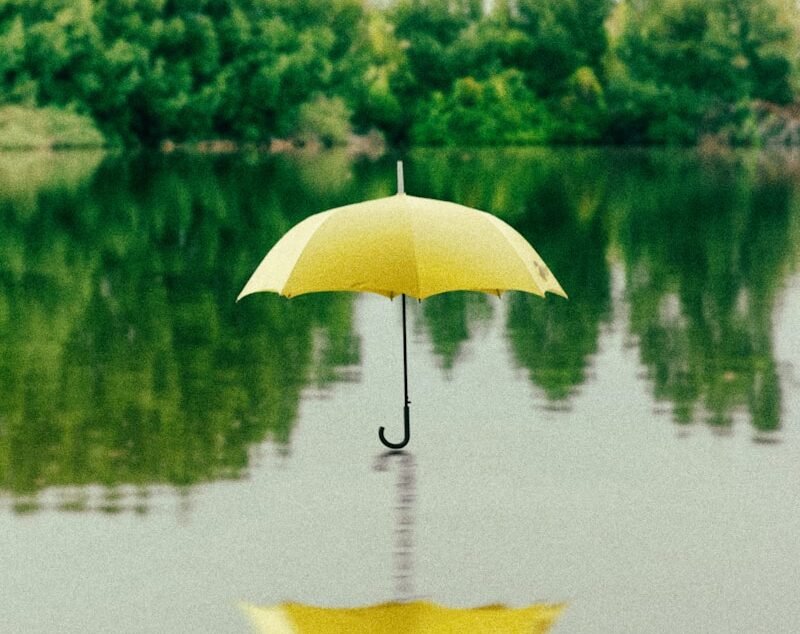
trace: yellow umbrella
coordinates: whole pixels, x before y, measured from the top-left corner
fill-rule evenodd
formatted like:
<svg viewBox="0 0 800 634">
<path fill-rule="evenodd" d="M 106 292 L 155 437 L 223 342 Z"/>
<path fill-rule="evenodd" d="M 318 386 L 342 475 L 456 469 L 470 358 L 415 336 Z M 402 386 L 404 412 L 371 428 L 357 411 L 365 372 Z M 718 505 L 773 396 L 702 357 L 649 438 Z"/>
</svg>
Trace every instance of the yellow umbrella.
<svg viewBox="0 0 800 634">
<path fill-rule="evenodd" d="M 513 609 L 502 606 L 489 606 L 471 609 L 448 608 L 429 602 L 416 601 L 408 603 L 389 603 L 368 607 L 345 609 L 329 609 L 290 603 L 272 607 L 260 607 L 247 604 L 241 605 L 257 631 L 264 634 L 290 634 L 310 633 L 340 634 L 381 633 L 472 634 L 542 634 L 548 631 L 564 606 L 560 605 L 536 605 Z"/>
<path fill-rule="evenodd" d="M 387 442 L 381 426 L 378 436 L 388 448 L 404 448 L 410 437 L 405 310 L 405 295 L 421 299 L 446 291 L 467 290 L 498 294 L 508 290 L 519 290 L 544 296 L 546 292 L 567 296 L 538 253 L 515 229 L 491 214 L 446 201 L 409 196 L 404 193 L 402 163 L 398 161 L 398 194 L 329 210 L 310 216 L 293 227 L 274 245 L 249 279 L 237 299 L 256 292 L 269 291 L 289 297 L 319 291 L 361 291 L 377 293 L 392 298 L 402 294 L 405 403 L 404 409 L 405 437 L 400 443 Z"/>
</svg>

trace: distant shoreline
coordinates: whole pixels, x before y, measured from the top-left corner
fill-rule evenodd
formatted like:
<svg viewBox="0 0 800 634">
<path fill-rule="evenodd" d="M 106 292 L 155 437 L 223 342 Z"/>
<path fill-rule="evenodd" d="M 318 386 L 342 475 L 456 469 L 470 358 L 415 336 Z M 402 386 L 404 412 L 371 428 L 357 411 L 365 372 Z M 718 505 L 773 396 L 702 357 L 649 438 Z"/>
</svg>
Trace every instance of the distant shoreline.
<svg viewBox="0 0 800 634">
<path fill-rule="evenodd" d="M 0 106 L 0 151 L 24 151 L 87 150 L 108 149 L 112 150 L 139 149 L 145 146 L 128 147 L 121 143 L 110 142 L 101 132 L 90 117 L 70 110 L 53 107 L 34 107 L 15 105 Z M 335 143 L 325 143 L 316 137 L 273 138 L 259 142 L 249 142 L 228 138 L 215 138 L 186 141 L 164 140 L 153 149 L 166 154 L 177 152 L 217 155 L 250 152 L 270 154 L 316 153 L 329 149 L 343 149 L 349 156 L 377 159 L 392 150 L 381 132 L 374 129 L 365 134 L 349 134 Z M 800 148 L 800 112 L 795 108 L 781 108 L 757 101 L 754 106 L 761 122 L 760 143 L 744 144 L 734 142 L 729 134 L 708 134 L 700 137 L 695 144 L 687 145 L 659 144 L 597 144 L 525 143 L 505 145 L 473 146 L 469 148 L 536 147 L 558 148 L 567 147 L 672 148 L 676 147 L 693 148 L 707 154 L 720 154 L 736 149 L 770 150 L 775 149 L 791 150 Z M 465 146 L 445 145 L 412 145 L 416 149 L 430 148 L 459 149 Z"/>
<path fill-rule="evenodd" d="M 328 149 L 344 149 L 349 154 L 355 156 L 363 156 L 375 159 L 379 158 L 387 152 L 387 146 L 383 137 L 380 133 L 373 131 L 364 135 L 350 134 L 345 143 L 333 145 L 326 145 L 315 139 L 303 142 L 290 139 L 272 139 L 266 142 L 258 143 L 251 143 L 222 138 L 182 142 L 176 142 L 168 139 L 162 142 L 158 149 L 162 152 L 167 154 L 179 151 L 202 154 L 233 154 L 248 151 L 275 154 L 281 154 L 301 152 L 318 152 Z"/>
</svg>

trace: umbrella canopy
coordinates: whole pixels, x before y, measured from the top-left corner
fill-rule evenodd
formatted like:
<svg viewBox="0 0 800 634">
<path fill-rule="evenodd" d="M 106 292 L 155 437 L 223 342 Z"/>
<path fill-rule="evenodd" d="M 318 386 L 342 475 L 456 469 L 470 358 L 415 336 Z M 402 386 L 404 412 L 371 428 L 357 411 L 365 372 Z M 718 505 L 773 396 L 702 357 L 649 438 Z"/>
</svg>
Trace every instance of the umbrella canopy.
<svg viewBox="0 0 800 634">
<path fill-rule="evenodd" d="M 241 605 L 257 632 L 264 634 L 289 634 L 312 633 L 339 634 L 380 633 L 405 634 L 419 633 L 434 634 L 490 634 L 501 632 L 505 634 L 542 634 L 548 632 L 564 605 L 536 605 L 513 609 L 502 606 L 491 606 L 469 609 L 446 608 L 430 602 L 417 601 L 408 603 L 389 603 L 360 608 L 340 609 L 329 609 L 290 603 L 272 607 L 259 607 L 247 604 Z"/>
<path fill-rule="evenodd" d="M 402 294 L 421 299 L 446 291 L 469 290 L 498 294 L 507 290 L 520 290 L 544 296 L 547 291 L 566 297 L 565 293 L 540 256 L 515 229 L 491 214 L 446 201 L 417 197 L 400 193 L 392 196 L 341 207 L 316 214 L 300 222 L 281 238 L 262 261 L 238 297 L 261 291 L 270 291 L 289 297 L 320 291 L 368 291 L 392 298 Z"/>
<path fill-rule="evenodd" d="M 543 296 L 548 292 L 568 297 L 537 252 L 515 229 L 491 214 L 450 202 L 407 195 L 404 191 L 402 163 L 398 161 L 398 193 L 392 196 L 345 206 L 318 213 L 307 218 L 288 231 L 270 250 L 247 282 L 237 299 L 261 291 L 274 292 L 289 297 L 324 291 L 363 291 L 376 293 L 392 298 L 401 294 L 403 301 L 404 378 L 406 395 L 404 440 L 399 443 L 387 442 L 380 427 L 379 436 L 384 445 L 393 449 L 403 448 L 409 440 L 409 430 L 405 306 L 406 295 L 419 299 L 447 291 L 462 290 L 478 291 L 500 295 L 505 290 L 519 290 Z"/>
</svg>

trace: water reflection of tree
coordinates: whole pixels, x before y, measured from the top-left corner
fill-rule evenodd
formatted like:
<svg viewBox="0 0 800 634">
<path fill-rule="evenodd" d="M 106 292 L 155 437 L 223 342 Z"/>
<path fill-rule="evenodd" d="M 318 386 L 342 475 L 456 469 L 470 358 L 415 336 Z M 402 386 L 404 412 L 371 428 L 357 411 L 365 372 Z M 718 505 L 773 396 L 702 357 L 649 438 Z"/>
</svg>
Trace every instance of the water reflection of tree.
<svg viewBox="0 0 800 634">
<path fill-rule="evenodd" d="M 632 333 L 638 338 L 640 353 L 654 387 L 655 397 L 673 402 L 675 421 L 686 425 L 701 417 L 720 431 L 730 429 L 736 409 L 747 408 L 754 428 L 767 432 L 780 427 L 780 383 L 773 354 L 771 317 L 787 257 L 792 184 L 787 178 L 755 172 L 752 165 L 735 161 L 702 161 L 666 155 L 653 155 L 638 167 L 633 165 L 621 184 L 619 200 L 626 209 L 620 235 L 627 264 Z M 646 178 L 646 173 L 659 173 L 658 179 Z"/>
<path fill-rule="evenodd" d="M 608 243 L 602 213 L 606 195 L 606 173 L 596 151 L 510 150 L 504 151 L 415 152 L 408 183 L 422 183 L 423 195 L 449 199 L 495 213 L 514 226 L 536 247 L 571 297 L 568 303 L 554 297 L 540 298 L 521 293 L 510 293 L 507 331 L 516 364 L 528 369 L 531 381 L 542 388 L 551 400 L 565 400 L 584 379 L 589 357 L 596 349 L 600 324 L 610 315 L 609 276 L 605 258 Z M 423 317 L 436 354 L 440 356 L 444 368 L 448 370 L 456 363 L 463 343 L 468 339 L 477 322 L 491 315 L 491 306 L 486 297 L 476 294 L 449 293 L 423 301 Z"/>
<path fill-rule="evenodd" d="M 477 326 L 488 321 L 492 314 L 492 307 L 486 295 L 469 292 L 451 292 L 430 297 L 422 302 L 421 313 L 423 324 L 431 342 L 434 354 L 438 357 L 440 365 L 445 372 L 451 371 L 461 354 L 465 342 L 469 341 Z"/>
<path fill-rule="evenodd" d="M 550 401 L 564 401 L 584 382 L 590 357 L 596 352 L 600 326 L 610 315 L 610 285 L 606 254 L 608 246 L 607 230 L 604 225 L 605 177 L 593 152 L 577 153 L 569 168 L 558 164 L 559 153 L 554 154 L 551 165 L 532 167 L 525 211 L 514 224 L 517 229 L 535 245 L 570 297 L 568 302 L 548 295 L 547 300 L 521 293 L 512 293 L 509 298 L 507 332 L 516 363 L 528 370 L 531 381 L 542 388 Z"/>
<path fill-rule="evenodd" d="M 337 367 L 357 363 L 360 349 L 352 330 L 352 296 L 343 293 L 292 299 L 262 295 L 234 305 L 234 296 L 264 252 L 301 213 L 327 204 L 293 187 L 297 180 L 288 161 L 272 160 L 250 164 L 228 159 L 142 157 L 134 162 L 108 159 L 93 176 L 70 188 L 36 183 L 35 204 L 24 209 L 10 196 L 0 201 L 0 250 L 11 255 L 0 263 L 0 487 L 17 495 L 32 494 L 50 485 L 188 484 L 211 479 L 240 476 L 247 467 L 249 445 L 270 437 L 287 444 L 302 388 L 312 379 L 322 387 L 343 377 Z M 314 341 L 320 342 L 321 354 L 314 354 Z"/>
</svg>

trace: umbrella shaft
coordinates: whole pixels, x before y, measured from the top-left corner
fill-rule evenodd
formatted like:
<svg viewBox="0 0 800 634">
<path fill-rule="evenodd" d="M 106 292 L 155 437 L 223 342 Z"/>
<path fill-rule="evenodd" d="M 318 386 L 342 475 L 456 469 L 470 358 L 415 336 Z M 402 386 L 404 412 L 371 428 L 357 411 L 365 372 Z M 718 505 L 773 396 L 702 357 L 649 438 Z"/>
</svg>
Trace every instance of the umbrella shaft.
<svg viewBox="0 0 800 634">
<path fill-rule="evenodd" d="M 408 395 L 408 380 L 407 357 L 407 346 L 406 323 L 406 295 L 402 294 L 402 312 L 403 334 L 403 358 L 404 380 L 405 407 L 407 408 L 410 403 Z"/>
</svg>

